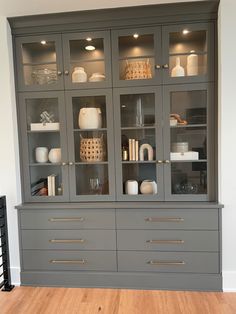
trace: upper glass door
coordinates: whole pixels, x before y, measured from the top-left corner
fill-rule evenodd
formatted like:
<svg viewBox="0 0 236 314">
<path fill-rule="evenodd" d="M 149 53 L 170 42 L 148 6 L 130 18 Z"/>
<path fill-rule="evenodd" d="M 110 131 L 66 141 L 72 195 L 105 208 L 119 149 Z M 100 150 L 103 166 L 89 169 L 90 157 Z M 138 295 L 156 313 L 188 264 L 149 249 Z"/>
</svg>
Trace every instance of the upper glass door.
<svg viewBox="0 0 236 314">
<path fill-rule="evenodd" d="M 185 83 L 209 81 L 213 79 L 214 63 L 213 40 L 213 24 L 200 24 L 194 24 L 167 26 L 163 28 L 163 72 L 164 82 L 169 83 Z"/>
<path fill-rule="evenodd" d="M 52 90 L 63 89 L 62 64 L 61 35 L 43 35 L 41 36 L 36 36 L 20 37 L 16 39 L 17 59 L 18 86 L 19 90 L 25 91 Z"/>
<path fill-rule="evenodd" d="M 64 201 L 69 199 L 67 155 L 66 125 L 64 103 L 64 96 L 62 92 L 37 92 L 35 93 L 25 93 L 20 95 L 20 121 L 22 129 L 21 139 L 22 145 L 22 159 L 24 166 L 24 181 L 25 201 L 38 202 Z"/>
<path fill-rule="evenodd" d="M 128 200 L 132 201 L 139 200 L 147 201 L 163 199 L 163 171 L 162 162 L 163 158 L 162 141 L 162 127 L 161 123 L 162 119 L 161 92 L 160 88 L 146 87 L 138 88 L 124 88 L 115 90 L 115 105 L 116 111 L 115 115 L 116 135 L 116 160 L 117 196 L 118 200 Z"/>
<path fill-rule="evenodd" d="M 67 93 L 68 114 L 69 166 L 71 185 L 70 193 L 71 199 L 76 201 L 114 200 L 115 187 L 114 178 L 114 157 L 113 134 L 113 123 L 112 104 L 111 91 L 103 89 L 97 90 L 75 91 Z"/>
<path fill-rule="evenodd" d="M 165 158 L 166 163 L 164 167 L 166 183 L 165 186 L 166 191 L 165 194 L 167 200 L 208 200 L 212 197 L 210 182 L 214 182 L 213 174 L 214 170 L 213 158 L 214 144 L 212 129 L 212 121 L 214 120 L 212 106 L 212 99 L 211 90 L 208 85 L 202 84 L 189 85 L 191 86 L 178 85 L 165 87 L 165 101 L 166 105 L 164 109 L 165 117 L 164 123 L 165 127 Z"/>
<path fill-rule="evenodd" d="M 111 58 L 110 37 L 110 33 L 106 31 L 99 32 L 93 32 L 66 34 L 63 35 L 64 54 L 65 82 L 67 88 L 74 89 L 96 88 L 111 87 Z"/>
<path fill-rule="evenodd" d="M 159 27 L 155 28 L 150 28 L 118 30 L 112 31 L 113 51 L 113 70 L 114 86 L 131 86 L 142 85 L 161 84 L 161 68 L 160 64 L 161 60 L 161 33 Z"/>
</svg>

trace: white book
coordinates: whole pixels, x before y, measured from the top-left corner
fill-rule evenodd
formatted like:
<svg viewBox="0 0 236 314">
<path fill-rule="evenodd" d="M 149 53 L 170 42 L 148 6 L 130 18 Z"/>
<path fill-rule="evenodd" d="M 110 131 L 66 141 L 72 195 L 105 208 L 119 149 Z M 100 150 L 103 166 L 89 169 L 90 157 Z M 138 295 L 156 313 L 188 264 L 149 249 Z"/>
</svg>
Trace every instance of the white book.
<svg viewBox="0 0 236 314">
<path fill-rule="evenodd" d="M 135 161 L 135 139 L 132 139 L 132 160 Z"/>
<path fill-rule="evenodd" d="M 56 176 L 57 175 L 53 174 L 51 176 L 51 184 L 52 192 L 52 196 L 55 196 L 56 194 Z"/>
<path fill-rule="evenodd" d="M 52 196 L 52 177 L 50 174 L 47 178 L 48 193 L 48 196 Z"/>
<path fill-rule="evenodd" d="M 129 160 L 131 161 L 133 156 L 132 155 L 132 139 L 129 139 Z"/>
<path fill-rule="evenodd" d="M 135 160 L 138 161 L 139 159 L 139 145 L 138 141 L 135 141 Z"/>
</svg>

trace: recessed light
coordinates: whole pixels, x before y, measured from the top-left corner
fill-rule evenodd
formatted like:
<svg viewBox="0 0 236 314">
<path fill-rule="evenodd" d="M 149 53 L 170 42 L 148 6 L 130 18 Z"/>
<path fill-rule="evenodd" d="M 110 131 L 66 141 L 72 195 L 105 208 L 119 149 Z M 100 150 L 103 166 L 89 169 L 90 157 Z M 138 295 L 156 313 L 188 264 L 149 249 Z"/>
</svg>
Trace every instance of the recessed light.
<svg viewBox="0 0 236 314">
<path fill-rule="evenodd" d="M 91 51 L 95 50 L 95 47 L 91 45 L 89 45 L 85 47 L 86 50 Z"/>
<path fill-rule="evenodd" d="M 125 106 L 124 104 L 120 107 L 125 108 L 126 108 L 126 104 Z"/>
<path fill-rule="evenodd" d="M 181 32 L 185 35 L 188 34 L 190 31 L 187 29 L 185 29 Z"/>
<path fill-rule="evenodd" d="M 139 34 L 135 33 L 134 35 L 133 33 L 133 36 L 136 40 L 139 36 Z"/>
<path fill-rule="evenodd" d="M 45 45 L 46 43 L 45 39 L 44 41 L 43 39 L 41 42 L 42 45 Z"/>
<path fill-rule="evenodd" d="M 195 53 L 195 50 L 191 50 L 190 53 Z"/>
<path fill-rule="evenodd" d="M 91 37 L 87 37 L 86 40 L 88 41 L 92 41 L 92 38 Z"/>
</svg>

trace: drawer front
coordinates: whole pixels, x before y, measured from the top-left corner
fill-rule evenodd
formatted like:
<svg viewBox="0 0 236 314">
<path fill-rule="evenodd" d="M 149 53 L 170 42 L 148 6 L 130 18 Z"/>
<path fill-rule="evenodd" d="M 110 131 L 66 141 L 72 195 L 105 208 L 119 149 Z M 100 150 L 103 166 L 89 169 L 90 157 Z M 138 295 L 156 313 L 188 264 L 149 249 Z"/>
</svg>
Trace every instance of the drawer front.
<svg viewBox="0 0 236 314">
<path fill-rule="evenodd" d="M 61 210 L 25 210 L 21 211 L 21 228 L 24 229 L 88 229 L 115 229 L 115 213 L 114 209 L 100 209 L 96 210 L 86 209 L 81 209 L 69 210 L 63 209 Z"/>
<path fill-rule="evenodd" d="M 207 251 L 216 252 L 219 250 L 218 245 L 218 231 L 196 231 L 174 230 L 117 230 L 117 244 L 118 250 L 135 250 L 164 251 Z"/>
<path fill-rule="evenodd" d="M 125 271 L 156 272 L 180 272 L 203 273 L 219 273 L 219 257 L 218 253 L 191 252 L 187 253 L 181 252 L 136 252 L 118 251 L 118 271 Z"/>
<path fill-rule="evenodd" d="M 24 270 L 52 270 L 59 271 L 57 270 L 82 271 L 117 271 L 116 258 L 116 251 L 51 251 L 29 250 L 23 250 L 23 266 Z"/>
<path fill-rule="evenodd" d="M 22 230 L 22 249 L 51 249 L 55 250 L 59 249 L 66 250 L 116 250 L 116 235 L 115 230 Z"/>
<path fill-rule="evenodd" d="M 152 210 L 148 209 L 137 209 L 133 210 L 125 209 L 118 209 L 116 214 L 117 228 L 120 229 L 193 229 L 218 230 L 218 211 L 213 211 L 208 209 L 202 210 L 195 209 L 195 211 L 186 209 L 182 210 L 171 210 L 167 209 L 163 210 L 156 209 Z"/>
</svg>

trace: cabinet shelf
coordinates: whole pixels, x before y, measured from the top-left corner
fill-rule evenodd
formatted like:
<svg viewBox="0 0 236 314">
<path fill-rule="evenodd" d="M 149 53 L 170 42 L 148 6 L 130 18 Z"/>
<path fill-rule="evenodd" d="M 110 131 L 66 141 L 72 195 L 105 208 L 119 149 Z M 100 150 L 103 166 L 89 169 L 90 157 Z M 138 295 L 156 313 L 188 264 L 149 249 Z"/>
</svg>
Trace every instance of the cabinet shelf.
<svg viewBox="0 0 236 314">
<path fill-rule="evenodd" d="M 193 51 L 195 52 L 191 52 L 177 53 L 170 53 L 169 55 L 170 57 L 175 56 L 188 56 L 194 54 L 201 56 L 202 54 L 202 56 L 207 55 L 207 52 L 197 52 Z"/>
<path fill-rule="evenodd" d="M 122 164 L 155 164 L 156 162 L 156 160 L 152 160 L 154 161 L 122 161 Z"/>
<path fill-rule="evenodd" d="M 170 126 L 171 129 L 178 128 L 198 128 L 207 127 L 207 124 L 188 124 L 186 125 L 180 125 L 174 126 Z"/>
<path fill-rule="evenodd" d="M 119 61 L 133 60 L 138 59 L 148 59 L 155 58 L 155 56 L 153 55 L 141 55 L 139 56 L 131 56 L 127 57 L 119 58 Z"/>
<path fill-rule="evenodd" d="M 195 163 L 195 162 L 199 163 L 203 162 L 207 162 L 207 159 L 201 159 L 197 160 L 170 160 L 171 163 L 183 163 L 181 162 L 188 163 Z"/>
<path fill-rule="evenodd" d="M 103 62 L 106 60 L 103 58 L 95 58 L 93 59 L 82 59 L 74 60 L 70 60 L 71 65 L 72 64 L 76 63 L 76 64 L 80 63 L 95 62 Z"/>
<path fill-rule="evenodd" d="M 55 61 L 53 62 L 29 62 L 23 63 L 23 66 L 39 66 L 44 65 L 42 66 L 49 65 L 55 65 L 58 63 Z"/>
<path fill-rule="evenodd" d="M 140 126 L 126 127 L 121 127 L 121 130 L 135 130 L 150 129 L 154 129 L 157 127 L 154 125 L 150 126 Z"/>
<path fill-rule="evenodd" d="M 75 129 L 72 131 L 77 132 L 94 132 L 103 131 L 107 131 L 107 128 L 99 128 L 95 129 Z"/>
<path fill-rule="evenodd" d="M 61 166 L 61 163 L 51 163 L 47 162 L 49 163 L 31 163 L 29 164 L 30 168 L 31 166 L 35 167 L 50 166 Z"/>
<path fill-rule="evenodd" d="M 92 162 L 76 162 L 73 164 L 78 165 L 89 165 L 94 164 L 99 165 L 108 164 L 108 162 L 106 161 L 100 161 L 102 162 L 98 161 L 94 161 Z"/>
<path fill-rule="evenodd" d="M 59 130 L 36 130 L 38 131 L 27 130 L 27 133 L 31 134 L 36 133 L 58 133 L 61 131 Z"/>
</svg>

